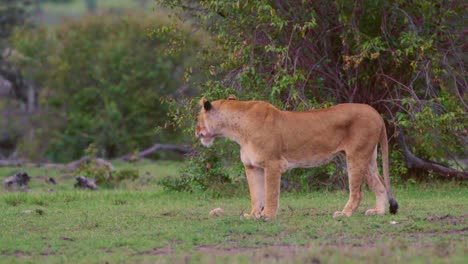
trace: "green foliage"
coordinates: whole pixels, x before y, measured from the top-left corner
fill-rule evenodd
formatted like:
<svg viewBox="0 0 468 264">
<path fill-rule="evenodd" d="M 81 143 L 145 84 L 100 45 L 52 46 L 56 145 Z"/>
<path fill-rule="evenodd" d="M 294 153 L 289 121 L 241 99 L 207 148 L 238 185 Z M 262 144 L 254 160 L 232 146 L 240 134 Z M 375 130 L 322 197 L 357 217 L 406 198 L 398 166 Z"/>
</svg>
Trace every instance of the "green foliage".
<svg viewBox="0 0 468 264">
<path fill-rule="evenodd" d="M 15 0 L 0 0 L 0 51 L 3 47 L 3 41 L 9 37 L 13 30 L 15 26 L 21 25 L 25 22 L 27 15 L 26 9 L 29 4 L 29 1 Z"/>
<path fill-rule="evenodd" d="M 82 156 L 85 148 L 92 143 L 97 147 L 99 156 L 111 158 L 141 149 L 155 142 L 178 141 L 179 133 L 169 129 L 154 134 L 154 127 L 164 124 L 168 106 L 161 98 L 191 92 L 190 81 L 183 81 L 184 71 L 189 67 L 196 67 L 197 62 L 194 58 L 195 50 L 201 45 L 199 40 L 185 32 L 179 32 L 178 38 L 183 39 L 185 45 L 175 52 L 170 53 L 164 52 L 171 47 L 170 34 L 158 34 L 149 30 L 155 26 L 166 27 L 166 21 L 147 17 L 143 15 L 122 17 L 103 16 L 95 17 L 91 16 L 78 21 L 69 21 L 52 30 L 40 29 L 34 31 L 24 30 L 17 31 L 12 40 L 18 50 L 34 62 L 23 65 L 25 70 L 43 88 L 39 99 L 46 113 L 40 121 L 43 129 L 38 131 L 36 140 L 45 140 L 48 147 L 36 151 L 45 152 L 50 159 L 58 161 L 68 161 Z"/>
<path fill-rule="evenodd" d="M 462 133 L 468 126 L 468 121 L 461 106 L 455 103 L 457 99 L 445 92 L 442 92 L 441 96 L 430 100 L 421 105 L 414 100 L 405 98 L 402 102 L 404 106 L 408 109 L 408 112 L 399 112 L 396 114 L 397 120 L 397 125 L 408 131 L 408 136 L 418 147 L 413 150 L 416 155 L 431 160 L 448 165 L 447 153 L 451 153 L 452 155 L 463 156 L 465 151 L 463 145 L 462 138 L 457 136 Z"/>
<path fill-rule="evenodd" d="M 294 192 L 305 192 L 316 191 L 321 189 L 332 190 L 339 190 L 348 189 L 348 184 L 347 173 L 344 158 L 341 156 L 336 158 L 330 163 L 311 169 L 295 169 L 284 173 L 282 177 L 281 187 L 283 191 Z"/>
<path fill-rule="evenodd" d="M 212 38 L 218 47 L 206 51 L 204 59 L 211 64 L 207 69 L 211 79 L 201 84 L 203 95 L 212 100 L 223 98 L 234 91 L 239 99 L 267 100 L 282 109 L 295 110 L 307 110 L 339 103 L 351 102 L 371 104 L 386 118 L 390 135 L 399 125 L 407 131 L 408 141 L 416 155 L 444 163 L 458 155 L 464 155 L 463 133 L 466 129 L 466 84 L 462 59 L 464 55 L 460 48 L 465 42 L 459 33 L 464 29 L 463 16 L 465 9 L 461 2 L 454 2 L 449 6 L 443 1 L 418 0 L 411 4 L 384 0 L 353 2 L 345 1 L 279 1 L 263 0 L 259 1 L 191 0 L 159 0 L 158 2 L 180 12 L 186 18 L 188 13 L 194 23 L 212 34 Z M 193 126 L 195 102 L 187 101 L 176 104 L 186 110 L 173 111 L 175 123 L 191 133 L 185 126 Z M 399 177 L 406 172 L 402 155 L 392 153 L 391 174 Z M 300 170 L 287 176 L 297 180 L 305 189 L 310 187 L 305 179 L 308 174 Z M 225 155 L 222 162 L 232 163 L 239 156 Z M 332 166 L 327 166 L 325 175 L 336 174 Z M 216 156 L 223 152 L 223 145 L 218 145 Z M 311 170 L 310 174 L 319 174 L 323 168 Z M 201 167 L 194 159 L 192 166 Z M 401 150 L 393 147 L 392 152 Z"/>
<path fill-rule="evenodd" d="M 94 160 L 96 159 L 91 159 L 90 162 L 84 162 L 80 167 L 75 173 L 78 177 L 79 174 L 88 178 L 94 179 L 99 187 L 110 188 L 115 188 L 120 186 L 123 182 L 128 181 L 136 181 L 139 177 L 139 173 L 137 170 L 127 169 L 115 171 L 111 171 L 108 167 L 103 166 Z"/>
<path fill-rule="evenodd" d="M 247 187 L 244 178 L 238 172 L 242 170 L 237 163 L 227 165 L 226 160 L 221 159 L 224 156 L 239 156 L 238 149 L 232 142 L 222 141 L 214 145 L 221 145 L 207 151 L 203 151 L 192 156 L 188 160 L 190 165 L 185 167 L 180 177 L 169 176 L 163 179 L 158 183 L 169 190 L 194 192 L 195 191 L 202 191 L 207 192 L 216 197 L 221 196 L 229 196 L 237 193 L 246 191 Z M 238 186 L 244 186 L 243 190 Z M 214 151 L 218 152 L 215 155 Z"/>
</svg>

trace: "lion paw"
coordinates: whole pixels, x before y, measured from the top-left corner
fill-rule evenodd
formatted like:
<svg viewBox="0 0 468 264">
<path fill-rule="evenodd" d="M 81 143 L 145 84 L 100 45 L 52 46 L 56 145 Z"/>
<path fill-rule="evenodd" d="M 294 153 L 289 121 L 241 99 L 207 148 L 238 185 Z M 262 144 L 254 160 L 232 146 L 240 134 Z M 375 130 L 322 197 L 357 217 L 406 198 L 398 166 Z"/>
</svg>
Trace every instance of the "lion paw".
<svg viewBox="0 0 468 264">
<path fill-rule="evenodd" d="M 385 213 L 385 211 L 384 210 L 372 209 L 368 209 L 367 211 L 366 209 L 365 215 L 369 216 L 372 215 L 384 215 Z"/>
<path fill-rule="evenodd" d="M 260 214 L 260 219 L 264 221 L 266 221 L 276 219 L 276 212 L 262 211 L 261 216 Z"/>
<path fill-rule="evenodd" d="M 253 220 L 257 219 L 260 219 L 261 217 L 261 215 L 259 214 L 250 214 L 244 213 L 244 214 L 240 216 L 241 220 L 245 219 L 248 220 L 255 219 Z"/>
<path fill-rule="evenodd" d="M 254 218 L 251 214 L 243 213 L 245 214 L 241 215 L 241 220 L 245 219 L 250 220 L 250 219 L 254 219 Z"/>
<path fill-rule="evenodd" d="M 337 211 L 333 214 L 333 218 L 346 217 L 348 217 L 351 216 L 342 211 Z"/>
<path fill-rule="evenodd" d="M 259 217 L 260 220 L 265 221 L 269 221 L 271 218 L 263 214 Z"/>
</svg>

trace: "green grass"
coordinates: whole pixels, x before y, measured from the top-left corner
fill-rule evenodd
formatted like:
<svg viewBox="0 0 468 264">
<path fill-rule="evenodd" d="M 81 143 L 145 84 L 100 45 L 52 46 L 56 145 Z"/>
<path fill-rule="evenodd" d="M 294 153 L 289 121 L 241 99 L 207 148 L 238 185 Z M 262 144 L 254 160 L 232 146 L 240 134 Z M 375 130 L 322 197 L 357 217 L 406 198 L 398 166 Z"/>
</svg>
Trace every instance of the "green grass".
<svg viewBox="0 0 468 264">
<path fill-rule="evenodd" d="M 134 165 L 117 164 L 118 168 L 131 167 L 140 169 L 141 180 L 114 190 L 84 191 L 72 189 L 73 176 L 54 170 L 35 168 L 27 169 L 33 177 L 30 193 L 0 191 L 0 263 L 26 262 L 37 263 L 133 263 L 137 262 L 150 263 L 269 263 L 273 262 L 290 263 L 396 263 L 463 263 L 468 247 L 466 240 L 468 229 L 466 222 L 468 209 L 468 194 L 466 184 L 454 183 L 399 186 L 394 191 L 402 210 L 396 215 L 388 215 L 381 217 L 367 217 L 363 215 L 365 209 L 373 206 L 374 200 L 373 194 L 367 192 L 359 210 L 350 218 L 336 220 L 332 218 L 333 212 L 342 208 L 347 199 L 348 193 L 322 191 L 303 194 L 283 193 L 278 219 L 269 222 L 240 220 L 239 216 L 243 210 L 247 211 L 250 203 L 247 195 L 215 199 L 203 193 L 168 193 L 156 184 L 157 179 L 169 175 L 176 175 L 181 164 L 172 162 L 157 163 L 143 162 Z M 50 187 L 37 176 L 57 176 L 59 184 L 52 193 L 47 191 Z M 208 211 L 221 206 L 225 211 L 225 215 L 220 217 L 210 217 Z M 0 178 L 8 176 L 18 168 L 0 168 Z"/>
</svg>

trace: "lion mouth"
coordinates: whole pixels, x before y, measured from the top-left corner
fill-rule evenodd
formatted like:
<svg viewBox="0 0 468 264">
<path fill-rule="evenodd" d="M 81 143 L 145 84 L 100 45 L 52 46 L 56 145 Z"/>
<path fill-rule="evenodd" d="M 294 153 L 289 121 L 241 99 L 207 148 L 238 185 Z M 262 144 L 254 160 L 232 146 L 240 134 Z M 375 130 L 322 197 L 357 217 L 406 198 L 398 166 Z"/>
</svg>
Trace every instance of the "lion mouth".
<svg viewBox="0 0 468 264">
<path fill-rule="evenodd" d="M 215 137 L 210 135 L 211 136 L 205 135 L 201 135 L 200 138 L 202 145 L 206 146 L 204 147 L 209 147 L 211 146 L 213 142 Z"/>
</svg>

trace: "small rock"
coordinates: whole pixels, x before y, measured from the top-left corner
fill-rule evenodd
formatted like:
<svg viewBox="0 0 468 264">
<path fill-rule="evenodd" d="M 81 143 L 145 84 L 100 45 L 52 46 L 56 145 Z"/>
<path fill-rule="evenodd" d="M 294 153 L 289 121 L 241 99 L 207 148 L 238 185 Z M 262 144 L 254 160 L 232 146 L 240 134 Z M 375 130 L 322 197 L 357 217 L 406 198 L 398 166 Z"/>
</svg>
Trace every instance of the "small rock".
<svg viewBox="0 0 468 264">
<path fill-rule="evenodd" d="M 215 217 L 223 216 L 224 214 L 224 210 L 221 208 L 216 208 L 212 210 L 209 213 L 210 216 L 217 216 Z"/>
<path fill-rule="evenodd" d="M 48 177 L 50 178 L 46 179 L 46 182 L 50 184 L 55 184 L 53 185 L 57 184 L 54 178 L 52 177 Z"/>
<path fill-rule="evenodd" d="M 394 225 L 399 223 L 396 221 L 390 221 L 390 224 Z"/>
<path fill-rule="evenodd" d="M 31 179 L 29 175 L 25 172 L 20 172 L 16 174 L 7 178 L 3 181 L 4 187 L 8 190 L 18 189 L 22 189 L 24 191 L 28 191 L 28 183 Z"/>
<path fill-rule="evenodd" d="M 37 215 L 42 215 L 46 212 L 44 210 L 37 208 L 39 209 L 35 209 L 35 213 L 39 214 Z"/>
<path fill-rule="evenodd" d="M 22 211 L 22 213 L 28 214 L 32 213 L 32 210 L 26 210 Z"/>
<path fill-rule="evenodd" d="M 96 190 L 99 189 L 94 180 L 93 179 L 89 179 L 83 176 L 80 176 L 76 178 L 77 181 L 74 186 L 76 188 L 81 188 L 85 189 L 87 188 L 92 190 Z"/>
</svg>

